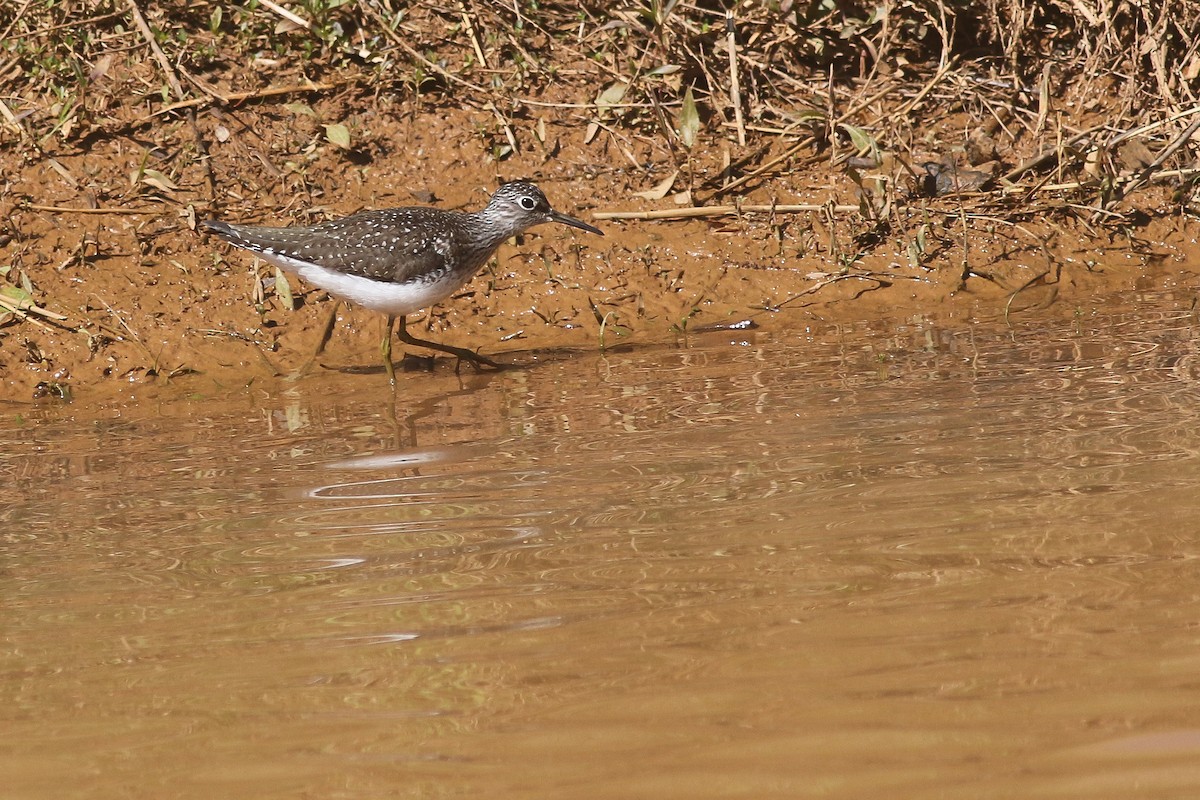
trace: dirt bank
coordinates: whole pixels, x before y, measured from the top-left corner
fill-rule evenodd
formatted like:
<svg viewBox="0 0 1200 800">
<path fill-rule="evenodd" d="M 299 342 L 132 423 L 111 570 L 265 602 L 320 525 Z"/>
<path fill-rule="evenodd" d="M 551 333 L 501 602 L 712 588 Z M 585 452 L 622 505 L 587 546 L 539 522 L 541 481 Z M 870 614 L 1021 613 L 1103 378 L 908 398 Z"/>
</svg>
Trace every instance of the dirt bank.
<svg viewBox="0 0 1200 800">
<path fill-rule="evenodd" d="M 413 332 L 512 360 L 525 351 L 670 340 L 704 325 L 747 320 L 775 331 L 893 314 L 958 319 L 1038 308 L 1066 312 L 1143 287 L 1195 287 L 1196 225 L 1190 215 L 1191 133 L 1178 117 L 1133 138 L 1142 150 L 1106 146 L 1104 121 L 1129 113 L 1121 92 L 1071 74 L 1042 97 L 1004 91 L 1005 104 L 980 102 L 986 59 L 947 72 L 936 64 L 834 80 L 814 69 L 787 75 L 791 107 L 757 84 L 743 88 L 744 115 L 735 115 L 727 87 L 704 67 L 724 57 L 721 37 L 705 40 L 714 50 L 677 69 L 631 69 L 630 59 L 659 51 L 634 41 L 634 20 L 592 12 L 570 17 L 555 6 L 527 26 L 516 50 L 500 19 L 463 12 L 447 34 L 445 10 L 419 5 L 388 34 L 370 30 L 372 3 L 352 28 L 290 28 L 266 7 L 208 20 L 169 5 L 144 8 L 148 38 L 127 9 L 93 3 L 59 13 L 81 15 L 96 37 L 72 49 L 83 75 L 67 96 L 48 68 L 5 105 L 7 123 L 0 141 L 0 249 L 6 310 L 0 308 L 0 399 L 88 398 L 164 380 L 186 384 L 198 374 L 231 386 L 287 374 L 306 362 L 317 343 L 332 301 L 293 277 L 285 291 L 272 268 L 195 230 L 200 217 L 269 224 L 306 224 L 368 208 L 418 204 L 479 208 L 500 180 L 532 177 L 558 208 L 603 227 L 605 238 L 545 225 L 506 247 L 459 295 L 412 320 Z M 382 320 L 345 305 L 323 364 L 377 368 Z M 9 19 L 8 73 L 46 49 L 46 35 Z M 750 80 L 764 71 L 750 42 L 734 50 Z M 691 214 L 685 219 L 612 219 L 611 211 Z M 430 42 L 425 56 L 404 41 Z"/>
</svg>

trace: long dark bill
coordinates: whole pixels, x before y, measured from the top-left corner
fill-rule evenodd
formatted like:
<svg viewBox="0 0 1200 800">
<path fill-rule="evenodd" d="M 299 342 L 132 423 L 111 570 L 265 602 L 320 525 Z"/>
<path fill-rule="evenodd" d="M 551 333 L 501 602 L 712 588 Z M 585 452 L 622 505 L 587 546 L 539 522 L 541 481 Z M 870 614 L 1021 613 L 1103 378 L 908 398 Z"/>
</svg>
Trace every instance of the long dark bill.
<svg viewBox="0 0 1200 800">
<path fill-rule="evenodd" d="M 551 211 L 548 216 L 550 220 L 564 224 L 602 236 L 605 234 L 599 229 L 587 223 L 562 213 L 555 211 Z"/>
</svg>

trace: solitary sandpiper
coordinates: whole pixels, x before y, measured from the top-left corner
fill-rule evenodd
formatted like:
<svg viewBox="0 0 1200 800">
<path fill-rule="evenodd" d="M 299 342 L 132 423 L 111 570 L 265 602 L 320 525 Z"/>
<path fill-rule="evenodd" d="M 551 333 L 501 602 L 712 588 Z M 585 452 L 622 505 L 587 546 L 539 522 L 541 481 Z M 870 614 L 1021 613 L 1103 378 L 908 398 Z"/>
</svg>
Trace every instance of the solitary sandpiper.
<svg viewBox="0 0 1200 800">
<path fill-rule="evenodd" d="M 390 381 L 395 381 L 391 352 L 391 334 L 395 317 L 400 317 L 396 336 L 404 343 L 449 353 L 478 367 L 482 364 L 499 370 L 501 365 L 470 350 L 416 338 L 407 332 L 405 316 L 447 298 L 472 278 L 504 241 L 542 223 L 557 222 L 603 236 L 600 229 L 553 209 L 541 190 L 528 180 L 501 184 L 484 209 L 470 213 L 429 207 L 407 207 L 361 212 L 348 217 L 306 227 L 275 227 L 236 225 L 214 220 L 201 221 L 200 225 L 235 246 L 247 250 L 335 296 L 388 315 L 382 351 Z"/>
</svg>

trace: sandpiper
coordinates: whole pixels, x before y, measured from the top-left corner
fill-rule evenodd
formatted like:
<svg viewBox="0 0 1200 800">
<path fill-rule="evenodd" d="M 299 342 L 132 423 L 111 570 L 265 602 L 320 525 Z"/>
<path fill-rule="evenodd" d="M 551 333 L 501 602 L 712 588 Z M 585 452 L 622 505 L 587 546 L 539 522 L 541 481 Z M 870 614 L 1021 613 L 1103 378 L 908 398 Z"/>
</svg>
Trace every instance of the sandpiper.
<svg viewBox="0 0 1200 800">
<path fill-rule="evenodd" d="M 522 179 L 502 184 L 483 209 L 471 213 L 427 207 L 406 207 L 363 212 L 311 226 L 281 227 L 237 225 L 215 220 L 202 221 L 200 225 L 235 246 L 251 251 L 266 261 L 296 275 L 334 296 L 387 315 L 387 328 L 381 349 L 390 381 L 396 382 L 390 350 L 393 321 L 398 317 L 397 337 L 404 343 L 449 353 L 472 363 L 499 369 L 503 366 L 471 350 L 420 339 L 407 332 L 405 316 L 444 300 L 471 279 L 503 242 L 540 223 L 557 222 L 600 235 L 602 230 L 553 209 L 539 187 Z"/>
</svg>

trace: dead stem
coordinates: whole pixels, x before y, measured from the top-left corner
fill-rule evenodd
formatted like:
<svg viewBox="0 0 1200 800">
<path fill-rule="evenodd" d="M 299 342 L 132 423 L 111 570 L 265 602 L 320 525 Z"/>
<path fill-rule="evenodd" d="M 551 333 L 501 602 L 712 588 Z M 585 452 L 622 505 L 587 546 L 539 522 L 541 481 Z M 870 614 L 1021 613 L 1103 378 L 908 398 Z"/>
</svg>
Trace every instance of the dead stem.
<svg viewBox="0 0 1200 800">
<path fill-rule="evenodd" d="M 155 215 L 164 213 L 161 208 L 147 209 L 101 208 L 81 208 L 32 204 L 25 207 L 31 210 L 52 213 L 91 215 L 101 215 L 105 214 L 118 215 Z"/>
<path fill-rule="evenodd" d="M 232 105 L 247 100 L 257 100 L 299 93 L 325 92 L 337 88 L 336 83 L 308 83 L 302 85 L 290 86 L 251 91 L 216 94 L 215 99 L 226 105 Z M 137 126 L 152 121 L 154 118 L 180 110 L 212 104 L 214 97 L 204 97 L 185 100 L 165 106 L 133 123 Z"/>
<path fill-rule="evenodd" d="M 592 213 L 592 218 L 598 220 L 657 220 L 703 218 L 726 216 L 747 213 L 797 213 L 822 212 L 831 209 L 837 213 L 858 213 L 861 209 L 859 205 L 830 204 L 781 204 L 777 205 L 761 204 L 745 204 L 741 205 L 702 206 L 646 211 L 598 211 Z"/>
<path fill-rule="evenodd" d="M 161 68 L 171 88 L 177 99 L 182 100 L 186 97 L 177 73 L 158 44 L 154 35 L 141 12 L 135 0 L 129 0 L 128 4 L 135 23 Z"/>
<path fill-rule="evenodd" d="M 738 136 L 738 144 L 742 147 L 746 147 L 746 131 L 743 117 L 741 91 L 738 73 L 738 57 L 734 14 L 732 10 L 727 10 L 725 18 L 726 38 L 726 45 L 728 53 L 729 67 L 730 100 L 734 113 Z"/>
</svg>

